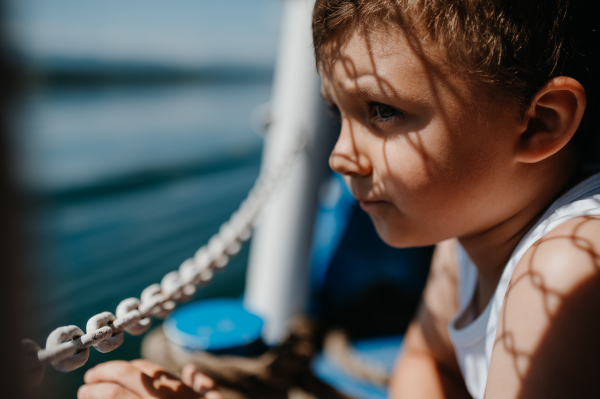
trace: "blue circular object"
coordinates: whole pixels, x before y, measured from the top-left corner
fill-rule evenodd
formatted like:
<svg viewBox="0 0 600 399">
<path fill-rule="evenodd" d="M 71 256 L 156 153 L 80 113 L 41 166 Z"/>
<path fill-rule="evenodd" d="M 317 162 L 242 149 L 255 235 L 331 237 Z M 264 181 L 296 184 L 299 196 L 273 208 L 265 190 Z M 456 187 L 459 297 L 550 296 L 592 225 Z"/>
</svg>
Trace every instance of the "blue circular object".
<svg viewBox="0 0 600 399">
<path fill-rule="evenodd" d="M 166 337 L 173 343 L 178 345 L 187 350 L 195 351 L 199 350 L 218 353 L 255 355 L 263 346 L 261 338 L 263 322 L 260 317 L 247 311 L 243 306 L 240 300 L 230 299 L 215 299 L 195 302 L 178 309 L 165 320 L 163 328 Z"/>
</svg>

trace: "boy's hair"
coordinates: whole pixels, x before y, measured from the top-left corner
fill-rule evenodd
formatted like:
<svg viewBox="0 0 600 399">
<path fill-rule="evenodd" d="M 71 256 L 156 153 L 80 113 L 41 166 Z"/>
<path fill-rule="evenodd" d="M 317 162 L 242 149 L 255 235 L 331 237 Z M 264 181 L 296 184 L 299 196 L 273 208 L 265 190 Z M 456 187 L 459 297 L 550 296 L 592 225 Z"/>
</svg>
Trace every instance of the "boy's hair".
<svg viewBox="0 0 600 399">
<path fill-rule="evenodd" d="M 336 51 L 344 42 L 348 36 L 357 30 L 367 31 L 381 27 L 399 27 L 414 39 L 426 37 L 428 41 L 446 50 L 446 60 L 460 73 L 464 74 L 483 92 L 499 100 L 510 101 L 518 105 L 520 114 L 524 115 L 535 93 L 553 76 L 570 76 L 579 81 L 587 92 L 588 106 L 575 141 L 582 141 L 590 129 L 585 128 L 591 115 L 597 112 L 600 36 L 598 18 L 593 10 L 591 0 L 316 0 L 312 23 L 314 47 L 317 65 L 321 69 L 327 69 Z M 600 147 L 594 147 L 595 153 L 600 152 Z"/>
</svg>

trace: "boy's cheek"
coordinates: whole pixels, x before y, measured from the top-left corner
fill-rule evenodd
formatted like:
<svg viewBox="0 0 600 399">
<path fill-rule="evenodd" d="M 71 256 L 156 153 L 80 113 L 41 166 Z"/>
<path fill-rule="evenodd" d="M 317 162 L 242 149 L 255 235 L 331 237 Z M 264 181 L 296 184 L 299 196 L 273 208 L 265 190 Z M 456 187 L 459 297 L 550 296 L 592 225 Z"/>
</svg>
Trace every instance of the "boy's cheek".
<svg viewBox="0 0 600 399">
<path fill-rule="evenodd" d="M 447 179 L 446 175 L 454 169 L 456 165 L 452 165 L 452 155 L 449 150 L 450 146 L 440 138 L 431 141 L 425 134 L 417 135 L 418 134 L 400 138 L 397 142 L 388 141 L 385 145 L 383 153 L 379 155 L 379 166 L 380 174 L 394 185 L 409 190 L 418 190 L 423 189 L 437 181 L 443 181 Z"/>
</svg>

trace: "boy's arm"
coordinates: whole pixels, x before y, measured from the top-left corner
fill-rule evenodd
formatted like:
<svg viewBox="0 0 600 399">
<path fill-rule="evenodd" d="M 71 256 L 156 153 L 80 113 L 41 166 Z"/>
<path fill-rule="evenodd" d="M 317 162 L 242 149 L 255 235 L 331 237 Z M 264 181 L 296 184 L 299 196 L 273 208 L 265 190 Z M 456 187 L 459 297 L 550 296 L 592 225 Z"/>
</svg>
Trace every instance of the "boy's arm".
<svg viewBox="0 0 600 399">
<path fill-rule="evenodd" d="M 528 251 L 517 266 L 511 280 L 500 316 L 494 349 L 492 354 L 485 399 L 513 398 L 600 398 L 600 217 L 581 217 L 567 222 L 550 232 Z"/>
<path fill-rule="evenodd" d="M 437 245 L 432 262 L 431 269 L 418 313 L 410 326 L 404 339 L 403 350 L 391 379 L 390 394 L 392 398 L 402 399 L 425 398 L 431 399 L 442 398 L 470 398 L 465 386 L 447 331 L 447 325 L 457 310 L 457 274 L 454 248 L 456 244 L 454 240 L 448 240 Z"/>
</svg>

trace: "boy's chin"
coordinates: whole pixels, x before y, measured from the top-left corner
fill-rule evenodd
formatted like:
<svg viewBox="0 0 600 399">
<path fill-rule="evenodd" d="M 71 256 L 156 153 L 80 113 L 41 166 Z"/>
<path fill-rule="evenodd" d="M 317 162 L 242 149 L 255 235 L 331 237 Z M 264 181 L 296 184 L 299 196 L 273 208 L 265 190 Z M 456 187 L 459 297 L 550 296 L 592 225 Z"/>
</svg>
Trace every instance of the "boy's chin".
<svg viewBox="0 0 600 399">
<path fill-rule="evenodd" d="M 426 240 L 417 240 L 410 237 L 405 237 L 393 239 L 386 239 L 380 236 L 385 243 L 391 247 L 400 249 L 403 248 L 407 248 L 420 247 L 429 246 L 437 243 Z"/>
<path fill-rule="evenodd" d="M 373 222 L 378 235 L 382 240 L 383 242 L 392 247 L 397 248 L 406 248 L 427 246 L 436 244 L 438 242 L 429 237 L 424 237 L 420 234 L 416 232 L 412 232 L 390 226 L 386 223 L 378 222 L 372 219 Z"/>
</svg>

